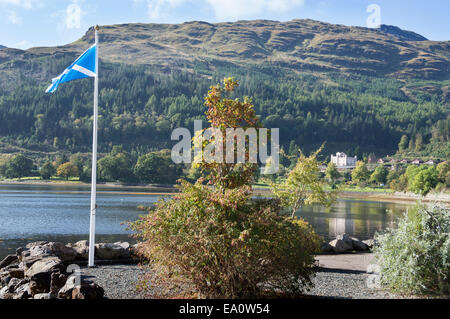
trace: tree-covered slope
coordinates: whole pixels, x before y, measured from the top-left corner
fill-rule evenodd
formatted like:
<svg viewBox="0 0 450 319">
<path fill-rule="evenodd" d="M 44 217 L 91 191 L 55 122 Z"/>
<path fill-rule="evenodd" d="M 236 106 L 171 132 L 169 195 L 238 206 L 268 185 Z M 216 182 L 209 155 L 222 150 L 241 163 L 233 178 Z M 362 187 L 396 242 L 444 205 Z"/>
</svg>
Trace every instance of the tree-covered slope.
<svg viewBox="0 0 450 319">
<path fill-rule="evenodd" d="M 372 29 L 329 24 L 310 20 L 297 20 L 282 22 L 257 20 L 212 24 L 201 22 L 192 22 L 175 25 L 155 24 L 133 24 L 102 26 L 100 33 L 100 143 L 103 151 L 108 151 L 112 144 L 122 144 L 139 152 L 150 148 L 170 147 L 170 130 L 181 125 L 192 129 L 193 119 L 203 118 L 203 99 L 209 86 L 226 76 L 235 76 L 242 84 L 237 94 L 252 96 L 259 115 L 268 127 L 280 127 L 282 143 L 287 146 L 292 140 L 309 150 L 327 140 L 328 151 L 341 150 L 351 153 L 374 152 L 380 155 L 395 151 L 401 135 L 416 136 L 419 132 L 426 141 L 432 137 L 433 126 L 448 116 L 450 96 L 450 42 L 428 41 L 414 33 L 391 27 Z M 43 93 L 51 78 L 57 75 L 94 41 L 91 28 L 79 41 L 57 48 L 33 48 L 25 51 L 6 48 L 0 49 L 0 152 L 13 151 L 23 148 L 47 151 L 62 149 L 73 151 L 88 151 L 91 143 L 92 79 L 65 84 L 52 96 Z M 440 148 L 448 142 L 448 136 L 441 139 Z"/>
</svg>

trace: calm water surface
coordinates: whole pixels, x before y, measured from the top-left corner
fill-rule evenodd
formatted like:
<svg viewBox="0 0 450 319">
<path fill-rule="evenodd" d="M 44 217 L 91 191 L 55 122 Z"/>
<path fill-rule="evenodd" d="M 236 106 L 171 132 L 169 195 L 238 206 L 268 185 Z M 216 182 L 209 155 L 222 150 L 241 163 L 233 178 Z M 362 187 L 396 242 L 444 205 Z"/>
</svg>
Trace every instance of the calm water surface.
<svg viewBox="0 0 450 319">
<path fill-rule="evenodd" d="M 88 239 L 90 198 L 90 188 L 85 186 L 27 185 L 0 185 L 0 258 L 31 241 L 42 240 L 60 241 L 65 243 Z M 299 211 L 297 215 L 301 216 L 313 225 L 318 233 L 328 239 L 342 232 L 346 232 L 362 239 L 366 239 L 372 236 L 378 230 L 393 226 L 394 221 L 408 206 L 404 204 L 385 202 L 341 199 L 329 210 L 319 206 L 308 206 Z M 96 224 L 97 242 L 104 241 L 112 242 L 119 240 L 126 240 L 133 242 L 130 238 L 124 222 L 137 220 L 138 215 L 144 213 L 137 209 L 138 204 L 148 206 L 157 201 L 160 195 L 151 194 L 148 189 L 117 187 L 99 187 L 97 199 L 98 207 L 96 218 Z"/>
</svg>

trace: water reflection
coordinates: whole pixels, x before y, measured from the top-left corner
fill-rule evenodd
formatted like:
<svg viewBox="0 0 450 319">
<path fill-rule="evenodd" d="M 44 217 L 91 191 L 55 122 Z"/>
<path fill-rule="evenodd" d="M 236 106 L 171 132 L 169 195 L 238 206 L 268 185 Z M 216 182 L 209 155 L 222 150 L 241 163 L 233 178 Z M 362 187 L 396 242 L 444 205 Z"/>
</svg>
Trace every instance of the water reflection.
<svg viewBox="0 0 450 319">
<path fill-rule="evenodd" d="M 18 247 L 32 241 L 43 240 L 60 241 L 66 243 L 88 238 L 89 222 L 90 190 L 88 186 L 29 185 L 0 185 L 0 259 L 8 253 L 12 253 Z M 362 239 L 371 238 L 376 230 L 381 230 L 394 225 L 394 220 L 409 206 L 405 204 L 347 199 L 340 199 L 329 209 L 317 205 L 307 206 L 301 209 L 297 214 L 311 223 L 318 233 L 327 239 L 333 238 L 338 234 L 345 232 Z M 142 212 L 137 209 L 138 204 L 148 206 L 156 201 L 166 189 L 160 189 L 136 188 L 99 186 L 96 231 L 98 241 L 104 241 L 111 242 L 119 240 L 129 240 L 129 232 L 123 222 L 136 220 Z"/>
<path fill-rule="evenodd" d="M 342 233 L 347 233 L 362 240 L 374 237 L 375 232 L 394 227 L 395 220 L 412 204 L 360 200 L 350 199 L 340 199 L 329 209 L 316 205 L 306 206 L 299 210 L 297 215 L 303 218 L 312 224 L 318 234 L 329 240 Z"/>
</svg>

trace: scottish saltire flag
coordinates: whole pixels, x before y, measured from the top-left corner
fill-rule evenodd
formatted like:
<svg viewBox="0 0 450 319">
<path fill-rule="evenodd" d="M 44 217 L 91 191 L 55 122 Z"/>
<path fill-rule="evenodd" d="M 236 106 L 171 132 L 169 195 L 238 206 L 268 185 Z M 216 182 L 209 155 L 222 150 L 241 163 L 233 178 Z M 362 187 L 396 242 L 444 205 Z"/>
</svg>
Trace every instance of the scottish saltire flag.
<svg viewBox="0 0 450 319">
<path fill-rule="evenodd" d="M 52 84 L 47 88 L 46 93 L 53 93 L 58 88 L 59 84 L 70 81 L 83 78 L 96 76 L 96 52 L 97 48 L 95 44 L 87 50 L 76 60 L 69 67 L 65 69 L 63 73 L 57 77 L 52 79 Z"/>
</svg>

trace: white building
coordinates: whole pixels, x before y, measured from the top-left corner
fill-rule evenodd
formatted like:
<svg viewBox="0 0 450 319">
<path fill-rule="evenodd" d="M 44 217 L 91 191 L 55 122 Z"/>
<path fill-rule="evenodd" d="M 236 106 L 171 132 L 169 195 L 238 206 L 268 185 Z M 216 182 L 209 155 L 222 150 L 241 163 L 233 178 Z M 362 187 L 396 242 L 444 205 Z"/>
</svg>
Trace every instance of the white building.
<svg viewBox="0 0 450 319">
<path fill-rule="evenodd" d="M 355 157 L 350 157 L 345 154 L 346 153 L 341 152 L 337 152 L 336 155 L 331 155 L 331 162 L 335 164 L 338 167 L 355 167 L 356 165 L 357 159 L 356 155 Z"/>
</svg>

